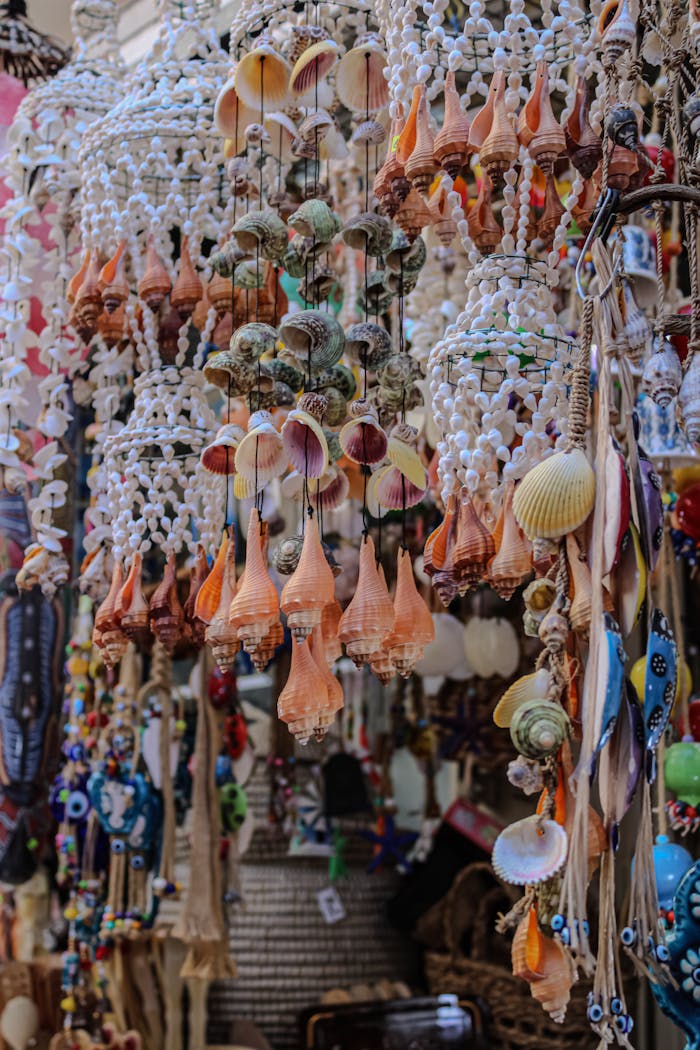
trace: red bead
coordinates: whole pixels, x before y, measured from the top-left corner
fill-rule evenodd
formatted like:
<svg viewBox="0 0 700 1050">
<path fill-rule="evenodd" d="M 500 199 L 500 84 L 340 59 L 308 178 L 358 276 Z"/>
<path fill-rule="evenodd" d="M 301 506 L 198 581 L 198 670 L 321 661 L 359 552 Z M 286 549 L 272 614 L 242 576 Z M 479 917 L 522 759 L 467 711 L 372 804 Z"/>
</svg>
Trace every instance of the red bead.
<svg viewBox="0 0 700 1050">
<path fill-rule="evenodd" d="M 110 955 L 110 948 L 105 945 L 99 945 L 95 951 L 95 957 L 97 961 L 102 961 L 108 959 Z"/>
<path fill-rule="evenodd" d="M 696 808 L 692 806 L 687 806 L 685 815 L 688 819 L 693 819 L 697 816 L 697 812 Z"/>
<path fill-rule="evenodd" d="M 666 920 L 669 925 L 673 924 L 675 920 L 675 915 L 673 910 L 668 910 L 666 914 Z"/>
</svg>

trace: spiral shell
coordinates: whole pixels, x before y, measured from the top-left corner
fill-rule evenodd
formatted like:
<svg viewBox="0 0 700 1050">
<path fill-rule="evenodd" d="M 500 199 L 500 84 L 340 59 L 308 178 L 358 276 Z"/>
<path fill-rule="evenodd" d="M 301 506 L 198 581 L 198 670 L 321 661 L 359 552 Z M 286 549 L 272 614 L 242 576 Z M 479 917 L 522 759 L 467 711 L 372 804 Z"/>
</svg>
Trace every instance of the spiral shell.
<svg viewBox="0 0 700 1050">
<path fill-rule="evenodd" d="M 354 145 L 372 145 L 377 146 L 382 144 L 386 140 L 387 134 L 385 127 L 379 120 L 369 119 L 359 123 L 352 134 L 351 140 Z"/>
<path fill-rule="evenodd" d="M 665 409 L 679 393 L 683 377 L 680 361 L 674 348 L 669 343 L 664 343 L 663 347 L 652 355 L 645 366 L 642 377 L 642 388 L 656 404 Z"/>
<path fill-rule="evenodd" d="M 304 377 L 303 372 L 296 367 L 296 359 L 291 354 L 289 361 L 280 356 L 267 362 L 268 367 L 275 381 L 281 382 L 287 385 L 294 393 L 298 393 L 303 387 L 304 383 Z"/>
<path fill-rule="evenodd" d="M 144 273 L 137 286 L 139 296 L 151 310 L 157 310 L 170 290 L 171 284 L 169 276 L 156 250 L 152 236 L 148 242 L 146 256 L 146 265 Z M 76 309 L 81 310 L 81 297 L 85 284 L 80 290 L 76 299 Z"/>
<path fill-rule="evenodd" d="M 338 627 L 338 637 L 346 646 L 347 653 L 357 666 L 362 666 L 380 649 L 382 641 L 392 629 L 394 616 L 393 606 L 383 579 L 379 577 L 376 567 L 374 545 L 371 537 L 365 537 L 360 548 L 359 573 L 355 594 L 342 616 Z"/>
<path fill-rule="evenodd" d="M 317 242 L 330 242 L 339 231 L 341 226 L 341 222 L 337 214 L 324 201 L 313 199 L 304 201 L 290 217 L 287 224 L 305 238 L 315 238 Z"/>
<path fill-rule="evenodd" d="M 692 358 L 680 388 L 678 402 L 681 424 L 689 441 L 695 444 L 700 442 L 700 355 L 695 354 Z"/>
<path fill-rule="evenodd" d="M 401 273 L 405 276 L 416 274 L 422 269 L 427 257 L 427 249 L 424 239 L 419 235 L 411 241 L 401 229 L 400 229 L 393 232 L 391 244 L 385 258 L 386 268 L 395 273 Z"/>
<path fill-rule="evenodd" d="M 315 626 L 320 625 L 322 612 L 325 606 L 334 600 L 334 577 L 323 550 L 315 517 L 307 519 L 305 534 L 299 561 L 290 579 L 286 582 L 281 594 L 280 607 L 285 614 L 290 631 L 297 641 L 301 641 L 309 635 Z"/>
<path fill-rule="evenodd" d="M 288 246 L 288 234 L 287 227 L 276 211 L 269 209 L 258 211 L 250 211 L 239 218 L 233 226 L 232 231 L 240 247 L 244 252 L 254 255 L 258 246 L 263 257 L 273 262 L 280 262 L 283 258 Z"/>
<path fill-rule="evenodd" d="M 311 371 L 314 375 L 335 364 L 342 355 L 345 341 L 343 330 L 337 320 L 329 314 L 316 310 L 307 310 L 287 317 L 280 327 L 280 337 L 283 342 L 299 360 L 303 367 L 310 365 Z"/>
<path fill-rule="evenodd" d="M 231 337 L 230 350 L 246 360 L 256 361 L 265 353 L 271 352 L 275 347 L 277 340 L 277 334 L 275 329 L 269 325 L 256 322 L 250 322 L 238 328 Z"/>
<path fill-rule="evenodd" d="M 126 241 L 121 241 L 112 257 L 100 270 L 98 281 L 102 302 L 107 313 L 112 314 L 123 303 L 129 298 L 129 287 L 125 277 L 125 257 Z"/>
<path fill-rule="evenodd" d="M 351 362 L 375 372 L 384 365 L 392 355 L 392 347 L 391 338 L 386 329 L 375 323 L 367 321 L 351 325 L 345 332 L 345 347 L 348 358 Z"/>
<path fill-rule="evenodd" d="M 496 874 L 506 882 L 516 885 L 535 885 L 553 877 L 563 866 L 567 857 L 568 841 L 565 829 L 553 820 L 542 820 L 536 815 L 515 822 L 503 830 L 495 841 L 492 856 L 492 864 Z"/>
<path fill-rule="evenodd" d="M 373 212 L 365 212 L 350 219 L 343 228 L 341 235 L 344 242 L 352 249 L 363 252 L 369 256 L 376 257 L 383 255 L 389 250 L 392 242 L 392 227 L 390 221 L 385 217 Z"/>
<path fill-rule="evenodd" d="M 204 366 L 203 372 L 207 381 L 220 388 L 231 392 L 231 396 L 237 396 L 249 393 L 255 385 L 257 378 L 257 368 L 253 363 L 244 359 L 227 349 L 218 352 L 210 356 Z"/>
<path fill-rule="evenodd" d="M 450 69 L 446 74 L 444 88 L 444 99 L 445 105 L 443 126 L 435 138 L 434 149 L 434 156 L 440 167 L 454 179 L 466 162 L 468 155 L 469 122 L 461 106 L 459 94 L 456 87 L 454 71 Z"/>
<path fill-rule="evenodd" d="M 510 726 L 510 735 L 516 749 L 527 758 L 540 760 L 555 754 L 570 734 L 570 723 L 565 711 L 557 702 L 539 699 L 534 699 L 519 705 L 512 715 Z"/>
<path fill-rule="evenodd" d="M 329 387 L 334 387 L 340 392 L 346 401 L 351 401 L 356 392 L 357 385 L 353 371 L 343 364 L 337 364 L 320 373 L 316 380 L 317 388 L 323 392 Z"/>
<path fill-rule="evenodd" d="M 558 538 L 574 530 L 584 523 L 593 509 L 595 498 L 595 476 L 583 450 L 576 448 L 567 451 L 558 452 L 540 463 L 527 473 L 516 489 L 513 501 L 513 509 L 518 523 L 525 534 L 531 540 L 538 538 Z"/>
<path fill-rule="evenodd" d="M 245 571 L 239 582 L 238 590 L 230 606 L 229 622 L 237 631 L 237 635 L 246 652 L 253 651 L 279 619 L 279 604 L 277 591 L 269 575 L 263 554 L 261 538 L 261 523 L 258 511 L 253 506 L 248 526 Z"/>
<path fill-rule="evenodd" d="M 180 255 L 179 272 L 170 294 L 170 304 L 177 312 L 181 320 L 185 320 L 190 317 L 203 295 L 203 284 L 193 265 L 189 250 L 188 238 L 183 236 L 180 248 Z"/>
<path fill-rule="evenodd" d="M 214 272 L 224 278 L 232 278 L 237 264 L 246 256 L 235 239 L 232 238 L 227 241 L 209 257 L 209 262 Z"/>
<path fill-rule="evenodd" d="M 601 39 L 602 60 L 604 68 L 609 69 L 615 65 L 626 51 L 632 47 L 636 39 L 636 26 L 631 14 L 628 0 L 607 0 L 600 13 L 598 24 L 598 29 Z"/>
<path fill-rule="evenodd" d="M 314 267 L 313 272 L 299 281 L 298 291 L 303 300 L 308 304 L 315 305 L 326 300 L 337 283 L 337 275 L 332 269 L 325 267 Z"/>
</svg>

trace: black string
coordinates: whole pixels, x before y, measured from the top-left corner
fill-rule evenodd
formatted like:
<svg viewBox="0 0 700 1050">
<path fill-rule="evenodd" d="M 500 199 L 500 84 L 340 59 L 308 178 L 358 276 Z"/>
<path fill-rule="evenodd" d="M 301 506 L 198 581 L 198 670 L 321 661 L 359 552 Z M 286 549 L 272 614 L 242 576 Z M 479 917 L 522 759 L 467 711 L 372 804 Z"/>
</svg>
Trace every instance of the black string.
<svg viewBox="0 0 700 1050">
<path fill-rule="evenodd" d="M 260 60 L 260 123 L 262 129 L 264 126 L 264 67 L 265 55 L 261 55 Z M 261 143 L 259 162 L 259 206 L 262 210 L 263 202 L 263 173 L 264 151 Z"/>
</svg>

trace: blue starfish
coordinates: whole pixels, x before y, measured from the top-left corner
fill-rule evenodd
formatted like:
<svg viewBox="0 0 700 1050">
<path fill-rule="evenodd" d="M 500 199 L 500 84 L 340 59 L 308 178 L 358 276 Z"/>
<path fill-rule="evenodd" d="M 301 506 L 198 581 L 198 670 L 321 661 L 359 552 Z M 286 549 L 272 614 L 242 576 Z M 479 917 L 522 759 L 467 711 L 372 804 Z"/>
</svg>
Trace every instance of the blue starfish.
<svg viewBox="0 0 700 1050">
<path fill-rule="evenodd" d="M 407 850 L 414 843 L 418 836 L 416 832 L 399 832 L 395 825 L 394 819 L 391 814 L 386 814 L 384 820 L 384 833 L 369 829 L 361 829 L 357 832 L 364 838 L 379 848 L 369 865 L 367 870 L 370 874 L 375 871 L 383 864 L 393 860 L 401 873 L 408 873 L 411 869 L 411 864 L 406 855 Z"/>
</svg>

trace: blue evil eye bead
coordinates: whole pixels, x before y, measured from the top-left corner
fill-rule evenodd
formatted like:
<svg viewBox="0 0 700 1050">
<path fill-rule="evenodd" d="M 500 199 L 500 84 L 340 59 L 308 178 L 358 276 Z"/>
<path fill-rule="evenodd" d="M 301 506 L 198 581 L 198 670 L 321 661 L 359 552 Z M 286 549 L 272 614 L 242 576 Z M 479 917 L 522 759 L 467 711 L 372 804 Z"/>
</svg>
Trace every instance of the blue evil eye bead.
<svg viewBox="0 0 700 1050">
<path fill-rule="evenodd" d="M 618 997 L 613 997 L 610 1002 L 610 1009 L 612 1014 L 616 1016 L 622 1015 L 623 1011 L 623 1005 L 621 999 Z"/>
<path fill-rule="evenodd" d="M 84 760 L 85 756 L 85 750 L 83 744 L 74 744 L 70 746 L 69 752 L 69 756 L 72 761 L 80 762 Z"/>
<path fill-rule="evenodd" d="M 636 944 L 637 938 L 637 934 L 633 927 L 628 926 L 623 928 L 621 935 L 621 939 L 623 946 L 630 948 Z"/>
<path fill-rule="evenodd" d="M 567 926 L 564 926 L 560 933 L 561 940 L 564 945 L 568 945 L 570 942 L 570 932 Z"/>
<path fill-rule="evenodd" d="M 588 920 L 582 920 L 581 925 L 580 923 L 580 928 L 584 936 L 588 938 L 590 931 L 590 926 Z"/>
<path fill-rule="evenodd" d="M 615 1027 L 623 1034 L 629 1034 L 632 1030 L 634 1023 L 632 1017 L 626 1014 L 622 1014 L 614 1018 Z"/>
<path fill-rule="evenodd" d="M 119 855 L 125 853 L 126 849 L 126 844 L 123 839 L 113 838 L 111 844 L 111 851 L 115 854 Z"/>
<path fill-rule="evenodd" d="M 667 963 L 670 959 L 670 954 L 666 944 L 660 944 L 655 946 L 654 951 L 654 956 L 659 963 Z"/>
<path fill-rule="evenodd" d="M 593 1024 L 597 1024 L 603 1019 L 604 1013 L 602 1006 L 598 1003 L 595 1002 L 590 1004 L 587 1010 L 587 1016 L 589 1021 Z"/>
<path fill-rule="evenodd" d="M 556 914 L 551 921 L 551 927 L 554 933 L 560 933 L 566 926 L 566 922 L 564 916 L 560 914 Z"/>
<path fill-rule="evenodd" d="M 130 861 L 130 865 L 133 870 L 139 871 L 145 869 L 145 862 L 144 857 L 140 854 L 136 854 L 131 857 Z"/>
<path fill-rule="evenodd" d="M 87 814 L 89 807 L 89 801 L 87 795 L 81 791 L 71 791 L 68 797 L 66 804 L 66 815 L 69 820 L 80 820 Z"/>
</svg>

